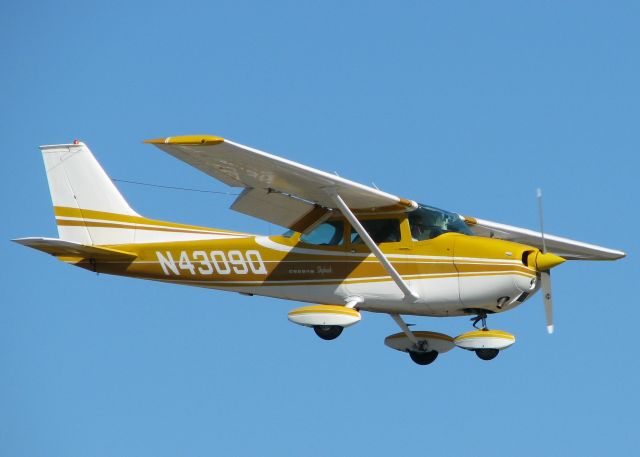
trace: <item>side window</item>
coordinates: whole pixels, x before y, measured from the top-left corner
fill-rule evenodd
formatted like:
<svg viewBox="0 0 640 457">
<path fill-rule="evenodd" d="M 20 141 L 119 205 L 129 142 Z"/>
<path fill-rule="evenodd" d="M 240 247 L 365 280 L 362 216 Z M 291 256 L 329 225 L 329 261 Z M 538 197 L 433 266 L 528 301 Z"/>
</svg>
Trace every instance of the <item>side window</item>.
<svg viewBox="0 0 640 457">
<path fill-rule="evenodd" d="M 470 231 L 459 215 L 428 207 L 421 205 L 419 208 L 409 214 L 409 221 L 412 238 L 415 241 L 421 241 L 435 238 L 444 233 L 451 232 L 461 233 L 471 235 Z"/>
<path fill-rule="evenodd" d="M 400 241 L 400 223 L 399 219 L 378 219 L 374 220 L 369 220 L 361 221 L 361 223 L 365 229 L 369 234 L 376 244 L 391 242 L 396 242 Z M 351 244 L 364 244 L 361 238 L 352 226 L 351 231 Z"/>
<path fill-rule="evenodd" d="M 344 244 L 344 225 L 342 221 L 332 221 L 323 223 L 308 233 L 301 236 L 299 241 L 309 244 L 318 245 L 335 246 Z"/>
<path fill-rule="evenodd" d="M 409 218 L 412 241 L 419 241 L 426 240 L 434 238 L 438 236 L 444 232 L 440 226 L 432 225 L 429 223 L 419 219 L 413 218 Z"/>
</svg>

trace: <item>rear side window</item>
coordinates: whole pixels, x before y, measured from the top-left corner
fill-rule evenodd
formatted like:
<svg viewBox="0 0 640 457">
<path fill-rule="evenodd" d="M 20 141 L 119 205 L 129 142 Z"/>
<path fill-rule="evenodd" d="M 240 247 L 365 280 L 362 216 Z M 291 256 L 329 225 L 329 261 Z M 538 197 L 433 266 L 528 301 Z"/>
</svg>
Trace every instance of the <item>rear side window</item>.
<svg viewBox="0 0 640 457">
<path fill-rule="evenodd" d="M 343 221 L 329 221 L 321 224 L 310 232 L 301 236 L 300 241 L 309 244 L 318 245 L 335 246 L 344 244 L 344 226 Z"/>
<path fill-rule="evenodd" d="M 376 244 L 391 242 L 400 242 L 400 223 L 399 219 L 377 219 L 375 220 L 370 220 L 360 221 L 363 226 Z M 360 236 L 352 226 L 351 231 L 351 244 L 364 244 Z"/>
</svg>

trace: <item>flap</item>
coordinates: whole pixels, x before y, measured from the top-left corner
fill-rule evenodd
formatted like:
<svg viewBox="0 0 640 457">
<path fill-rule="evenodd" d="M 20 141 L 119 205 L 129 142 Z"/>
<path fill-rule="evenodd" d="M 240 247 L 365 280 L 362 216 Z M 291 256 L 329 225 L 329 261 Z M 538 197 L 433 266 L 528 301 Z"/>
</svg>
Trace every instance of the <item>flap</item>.
<svg viewBox="0 0 640 457">
<path fill-rule="evenodd" d="M 293 230 L 302 232 L 324 220 L 330 215 L 331 211 L 324 208 L 288 195 L 265 189 L 245 189 L 232 205 L 231 209 Z"/>
</svg>

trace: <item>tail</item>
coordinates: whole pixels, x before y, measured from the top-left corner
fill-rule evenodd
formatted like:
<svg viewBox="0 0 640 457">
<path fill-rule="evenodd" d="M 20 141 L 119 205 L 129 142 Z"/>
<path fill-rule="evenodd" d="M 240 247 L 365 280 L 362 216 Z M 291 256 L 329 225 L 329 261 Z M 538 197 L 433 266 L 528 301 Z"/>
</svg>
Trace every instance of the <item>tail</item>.
<svg viewBox="0 0 640 457">
<path fill-rule="evenodd" d="M 60 239 L 64 241 L 86 246 L 107 245 L 122 245 L 155 242 L 229 238 L 247 235 L 228 231 L 155 220 L 144 218 L 132 209 L 85 144 L 80 141 L 72 144 L 48 145 L 40 147 L 44 161 Z"/>
<path fill-rule="evenodd" d="M 136 229 L 123 227 L 119 230 L 106 230 L 112 215 L 128 217 L 141 217 L 132 209 L 85 144 L 80 141 L 72 144 L 52 145 L 41 146 L 46 172 L 60 239 L 86 245 L 119 244 L 134 243 Z M 87 221 L 101 221 L 91 223 Z"/>
</svg>

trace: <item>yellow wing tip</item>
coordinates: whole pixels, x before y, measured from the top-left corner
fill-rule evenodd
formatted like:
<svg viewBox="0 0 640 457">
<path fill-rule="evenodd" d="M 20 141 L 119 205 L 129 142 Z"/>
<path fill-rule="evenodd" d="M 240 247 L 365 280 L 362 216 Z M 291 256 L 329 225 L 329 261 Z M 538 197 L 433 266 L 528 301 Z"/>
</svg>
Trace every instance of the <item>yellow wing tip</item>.
<svg viewBox="0 0 640 457">
<path fill-rule="evenodd" d="M 209 135 L 188 135 L 186 136 L 177 136 L 144 140 L 144 144 L 153 144 L 158 145 L 162 144 L 183 145 L 212 145 L 224 142 L 224 139 L 220 137 Z"/>
</svg>

